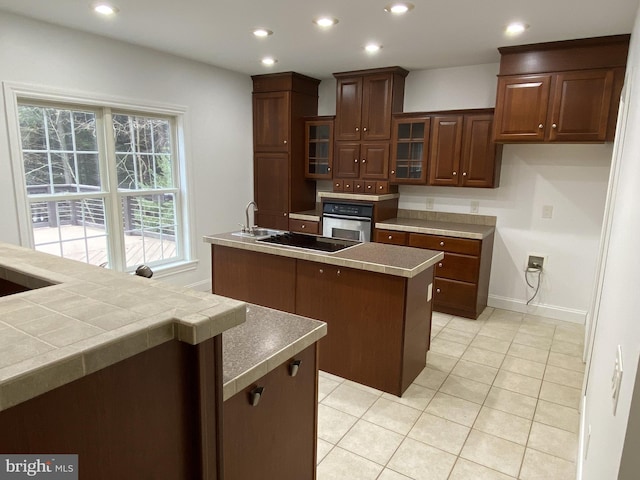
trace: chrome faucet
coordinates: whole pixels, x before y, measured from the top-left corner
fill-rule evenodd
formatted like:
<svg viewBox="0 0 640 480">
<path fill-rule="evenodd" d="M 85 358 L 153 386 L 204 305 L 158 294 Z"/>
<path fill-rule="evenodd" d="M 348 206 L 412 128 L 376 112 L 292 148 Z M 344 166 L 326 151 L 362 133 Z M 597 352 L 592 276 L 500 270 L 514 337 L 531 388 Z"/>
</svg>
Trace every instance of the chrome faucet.
<svg viewBox="0 0 640 480">
<path fill-rule="evenodd" d="M 251 226 L 249 222 L 249 209 L 253 204 L 254 210 L 254 223 L 255 221 L 255 213 L 258 209 L 257 205 L 254 201 L 250 201 L 245 209 L 246 225 L 245 229 L 243 229 L 243 232 L 250 233 L 254 232 L 255 226 Z"/>
</svg>

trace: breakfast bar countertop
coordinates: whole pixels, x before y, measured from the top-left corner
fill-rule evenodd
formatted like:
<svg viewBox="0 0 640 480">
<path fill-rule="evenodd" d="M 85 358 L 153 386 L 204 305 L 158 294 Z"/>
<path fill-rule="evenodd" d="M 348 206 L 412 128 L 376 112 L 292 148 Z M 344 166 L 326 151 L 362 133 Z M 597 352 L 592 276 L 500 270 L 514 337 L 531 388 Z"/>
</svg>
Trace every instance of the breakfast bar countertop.
<svg viewBox="0 0 640 480">
<path fill-rule="evenodd" d="M 178 340 L 194 345 L 200 343 L 244 322 L 246 317 L 246 304 L 237 300 L 192 290 L 151 279 L 114 271 L 8 244 L 0 244 L 0 278 L 33 289 L 0 298 L 0 411 L 6 409 L 171 340 Z"/>
</svg>

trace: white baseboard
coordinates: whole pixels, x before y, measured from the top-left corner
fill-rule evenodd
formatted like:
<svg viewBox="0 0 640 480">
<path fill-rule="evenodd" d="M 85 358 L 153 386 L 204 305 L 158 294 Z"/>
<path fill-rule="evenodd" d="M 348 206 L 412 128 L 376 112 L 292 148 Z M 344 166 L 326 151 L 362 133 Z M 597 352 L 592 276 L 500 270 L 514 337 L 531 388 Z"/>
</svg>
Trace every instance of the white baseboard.
<svg viewBox="0 0 640 480">
<path fill-rule="evenodd" d="M 583 311 L 550 305 L 526 305 L 525 301 L 493 295 L 489 295 L 488 302 L 488 306 L 503 309 L 560 320 L 584 325 L 585 323 L 587 312 Z"/>
<path fill-rule="evenodd" d="M 208 280 L 204 280 L 191 284 L 185 286 L 185 287 L 193 290 L 200 291 L 211 292 L 212 288 L 212 284 L 210 279 L 206 279 Z"/>
</svg>

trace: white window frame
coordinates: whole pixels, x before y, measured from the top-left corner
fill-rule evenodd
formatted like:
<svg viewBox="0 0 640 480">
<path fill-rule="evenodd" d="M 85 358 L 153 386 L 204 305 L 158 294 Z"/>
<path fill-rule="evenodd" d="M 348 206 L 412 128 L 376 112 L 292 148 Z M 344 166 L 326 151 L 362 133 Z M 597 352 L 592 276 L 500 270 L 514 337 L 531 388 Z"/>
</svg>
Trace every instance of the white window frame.
<svg viewBox="0 0 640 480">
<path fill-rule="evenodd" d="M 33 231 L 31 221 L 30 204 L 27 193 L 19 125 L 18 104 L 21 102 L 51 104 L 61 108 L 67 107 L 102 111 L 97 117 L 98 141 L 102 143 L 100 150 L 100 169 L 109 168 L 112 174 L 116 166 L 106 162 L 103 151 L 110 158 L 115 158 L 115 143 L 104 138 L 102 124 L 103 119 L 115 113 L 144 116 L 157 116 L 171 119 L 175 143 L 173 147 L 175 158 L 173 175 L 178 192 L 176 199 L 177 222 L 182 225 L 182 235 L 176 235 L 176 243 L 182 256 L 179 260 L 154 267 L 154 278 L 192 270 L 197 267 L 194 227 L 190 214 L 193 202 L 189 179 L 189 169 L 184 131 L 187 123 L 187 107 L 164 104 L 134 101 L 118 97 L 107 96 L 84 92 L 75 92 L 28 84 L 3 82 L 11 162 L 20 241 L 21 246 L 34 248 Z M 106 194 L 97 194 L 111 203 L 109 225 L 120 225 L 116 228 L 120 233 L 123 229 L 120 200 L 124 193 L 117 191 L 117 185 L 110 185 Z M 136 267 L 123 268 L 125 264 L 123 242 L 119 235 L 109 234 L 109 240 L 114 269 L 130 271 Z M 138 195 L 148 194 L 147 190 L 138 193 Z M 113 135 L 109 130 L 106 135 Z M 159 190 L 152 193 L 163 193 Z"/>
</svg>

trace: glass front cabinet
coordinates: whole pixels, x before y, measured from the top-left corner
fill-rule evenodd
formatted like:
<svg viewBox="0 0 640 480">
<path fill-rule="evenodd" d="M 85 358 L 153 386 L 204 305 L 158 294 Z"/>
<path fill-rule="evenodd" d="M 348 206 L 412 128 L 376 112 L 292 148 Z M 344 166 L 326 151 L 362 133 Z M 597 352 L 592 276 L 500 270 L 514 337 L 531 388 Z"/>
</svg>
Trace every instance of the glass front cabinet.
<svg viewBox="0 0 640 480">
<path fill-rule="evenodd" d="M 316 117 L 309 119 L 305 122 L 305 143 L 306 147 L 305 158 L 305 163 L 306 167 L 305 176 L 312 179 L 332 179 L 333 153 L 333 140 L 334 116 L 329 117 Z"/>
<path fill-rule="evenodd" d="M 427 162 L 429 146 L 430 128 L 430 118 L 426 116 L 418 116 L 407 114 L 397 114 L 393 116 L 392 135 L 392 150 L 389 180 L 393 183 L 400 184 L 427 184 Z"/>
</svg>

